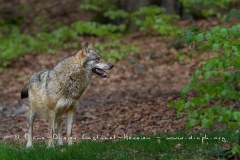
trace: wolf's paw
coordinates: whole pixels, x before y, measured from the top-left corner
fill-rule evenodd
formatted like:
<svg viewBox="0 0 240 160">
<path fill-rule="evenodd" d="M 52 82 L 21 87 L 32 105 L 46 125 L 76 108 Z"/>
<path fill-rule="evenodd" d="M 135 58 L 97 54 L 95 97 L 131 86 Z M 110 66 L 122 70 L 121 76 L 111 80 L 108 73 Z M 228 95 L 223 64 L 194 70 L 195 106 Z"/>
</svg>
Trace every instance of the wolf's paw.
<svg viewBox="0 0 240 160">
<path fill-rule="evenodd" d="M 72 145 L 73 143 L 73 141 L 72 140 L 68 140 L 68 145 Z"/>
<path fill-rule="evenodd" d="M 58 146 L 63 146 L 63 141 L 62 140 L 58 140 L 58 144 L 57 142 Z"/>
<path fill-rule="evenodd" d="M 54 148 L 54 144 L 53 141 L 49 141 L 48 146 L 48 148 Z"/>
<path fill-rule="evenodd" d="M 32 148 L 32 142 L 27 142 L 26 148 L 27 147 L 28 148 Z"/>
</svg>

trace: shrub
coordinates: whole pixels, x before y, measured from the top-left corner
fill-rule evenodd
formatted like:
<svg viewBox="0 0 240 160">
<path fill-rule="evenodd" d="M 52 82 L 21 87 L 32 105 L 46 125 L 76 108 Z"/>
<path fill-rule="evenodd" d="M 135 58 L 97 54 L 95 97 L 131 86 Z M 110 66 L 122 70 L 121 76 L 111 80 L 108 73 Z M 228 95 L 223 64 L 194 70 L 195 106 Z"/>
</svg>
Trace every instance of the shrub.
<svg viewBox="0 0 240 160">
<path fill-rule="evenodd" d="M 182 99 L 175 102 L 171 102 L 169 105 L 176 108 L 180 116 L 183 111 L 186 111 L 187 123 L 187 129 L 199 125 L 200 125 L 204 128 L 209 127 L 213 127 L 216 122 L 225 124 L 229 127 L 239 129 L 240 125 L 240 112 L 239 108 L 240 102 L 240 48 L 239 40 L 240 36 L 240 25 L 233 25 L 235 26 L 227 27 L 217 26 L 210 30 L 205 31 L 189 30 L 187 36 L 185 36 L 187 41 L 201 50 L 210 50 L 218 54 L 206 60 L 194 74 L 193 74 L 189 85 L 182 88 Z M 239 146 L 234 146 L 233 153 L 240 152 Z"/>
<path fill-rule="evenodd" d="M 109 24 L 104 25 L 94 22 L 85 22 L 80 21 L 73 23 L 70 27 L 66 26 L 62 26 L 56 29 L 51 32 L 39 32 L 31 35 L 29 34 L 22 34 L 18 26 L 7 25 L 0 27 L 0 39 L 1 43 L 0 48 L 0 56 L 1 60 L 0 62 L 0 66 L 5 67 L 9 65 L 12 58 L 16 58 L 24 54 L 33 52 L 37 53 L 38 52 L 44 52 L 52 54 L 55 53 L 58 47 L 63 46 L 66 48 L 73 47 L 79 47 L 79 45 L 69 45 L 65 40 L 72 40 L 77 39 L 80 35 L 103 36 L 112 36 L 112 35 L 116 36 L 115 32 L 120 34 L 125 28 L 121 25 L 117 26 Z"/>
<path fill-rule="evenodd" d="M 109 19 L 108 23 L 114 23 L 116 20 L 121 23 L 122 27 L 121 31 L 124 31 L 128 29 L 127 26 L 130 26 L 132 22 L 133 23 L 137 26 L 137 31 L 151 30 L 158 34 L 166 36 L 167 35 L 171 35 L 169 36 L 176 35 L 179 31 L 179 29 L 172 24 L 172 21 L 178 19 L 178 16 L 174 15 L 169 15 L 165 14 L 165 9 L 154 5 L 150 6 L 142 7 L 137 10 L 133 12 L 127 12 L 123 10 L 118 7 L 116 1 L 115 1 L 108 7 L 101 7 L 102 3 L 102 1 L 89 0 L 86 0 L 84 5 L 81 6 L 81 10 L 82 9 L 88 10 L 96 12 L 106 18 Z"/>
<path fill-rule="evenodd" d="M 161 35 L 175 35 L 180 32 L 179 31 L 176 26 L 175 26 L 170 23 L 174 20 L 178 19 L 178 16 L 174 15 L 169 15 L 165 14 L 165 10 L 166 9 L 155 6 L 150 6 L 146 7 L 143 7 L 133 13 L 133 17 L 132 18 L 135 23 L 138 27 L 140 31 L 146 30 L 148 29 L 152 30 Z"/>
<path fill-rule="evenodd" d="M 110 62 L 115 62 L 119 60 L 123 59 L 128 56 L 131 52 L 137 51 L 138 49 L 134 44 L 126 45 L 123 44 L 119 41 L 115 40 L 110 43 L 104 44 L 98 44 L 96 45 L 96 49 L 100 52 L 101 56 L 106 60 Z"/>
<path fill-rule="evenodd" d="M 222 16 L 222 13 L 226 13 L 228 8 L 232 3 L 237 2 L 237 0 L 180 0 L 180 2 L 183 6 L 186 11 L 189 12 L 201 12 L 199 13 L 198 14 L 204 17 L 215 16 L 216 16 L 219 18 L 223 17 Z"/>
<path fill-rule="evenodd" d="M 240 55 L 239 51 L 240 47 L 238 40 L 240 36 L 240 25 L 235 25 L 231 27 L 224 27 L 218 26 L 208 31 L 201 31 L 197 33 L 192 33 L 191 43 L 195 44 L 198 49 L 208 49 L 219 54 L 205 61 L 198 70 L 195 71 L 190 81 L 190 85 L 185 86 L 182 91 L 182 100 L 172 103 L 171 106 L 175 106 L 179 112 L 186 110 L 188 122 L 186 127 L 190 128 L 197 125 L 202 125 L 202 127 L 209 127 L 213 125 L 215 121 L 226 123 L 230 127 L 239 127 L 240 123 L 240 112 L 238 108 L 240 99 Z M 191 92 L 196 96 L 190 98 L 186 95 Z"/>
<path fill-rule="evenodd" d="M 115 33 L 120 33 L 124 31 L 125 30 L 125 26 L 124 25 L 120 25 L 106 24 L 102 24 L 95 22 L 89 22 L 79 21 L 74 23 L 73 23 L 71 27 L 75 31 L 80 35 L 92 35 L 101 37 L 104 36 L 110 36 L 114 34 Z"/>
</svg>

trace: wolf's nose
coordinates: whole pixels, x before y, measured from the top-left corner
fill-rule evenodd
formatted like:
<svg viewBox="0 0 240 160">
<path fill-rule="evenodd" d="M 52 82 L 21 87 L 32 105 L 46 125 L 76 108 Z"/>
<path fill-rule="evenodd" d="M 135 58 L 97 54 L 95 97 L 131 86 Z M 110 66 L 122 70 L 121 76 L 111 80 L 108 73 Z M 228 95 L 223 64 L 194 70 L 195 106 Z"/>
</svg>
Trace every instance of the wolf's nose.
<svg viewBox="0 0 240 160">
<path fill-rule="evenodd" d="M 109 64 L 111 70 L 113 67 L 115 66 L 113 64 Z"/>
</svg>

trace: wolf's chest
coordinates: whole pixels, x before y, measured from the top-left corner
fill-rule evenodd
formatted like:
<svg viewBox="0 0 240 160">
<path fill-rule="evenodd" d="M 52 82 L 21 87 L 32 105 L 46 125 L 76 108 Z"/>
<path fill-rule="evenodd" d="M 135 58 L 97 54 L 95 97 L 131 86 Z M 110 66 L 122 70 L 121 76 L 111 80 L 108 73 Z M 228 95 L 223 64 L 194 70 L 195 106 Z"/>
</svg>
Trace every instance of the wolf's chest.
<svg viewBox="0 0 240 160">
<path fill-rule="evenodd" d="M 91 75 L 85 73 L 77 76 L 71 75 L 69 79 L 68 87 L 67 88 L 67 92 L 68 96 L 74 99 L 79 99 L 82 94 L 87 87 L 90 81 L 91 77 Z"/>
</svg>

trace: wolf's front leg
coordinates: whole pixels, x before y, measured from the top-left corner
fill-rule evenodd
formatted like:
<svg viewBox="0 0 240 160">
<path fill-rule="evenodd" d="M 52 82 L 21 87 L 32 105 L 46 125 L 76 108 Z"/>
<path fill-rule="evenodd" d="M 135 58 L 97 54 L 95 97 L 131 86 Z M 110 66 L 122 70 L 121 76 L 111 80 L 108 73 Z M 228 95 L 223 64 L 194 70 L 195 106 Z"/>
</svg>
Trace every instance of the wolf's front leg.
<svg viewBox="0 0 240 160">
<path fill-rule="evenodd" d="M 49 117 L 49 137 L 50 135 L 48 145 L 49 149 L 50 147 L 54 147 L 54 141 L 53 136 L 55 128 L 54 126 L 55 126 L 56 113 L 54 112 L 50 112 Z"/>
<path fill-rule="evenodd" d="M 60 118 L 57 118 L 56 124 L 56 128 L 58 133 L 58 141 L 57 139 L 58 145 L 63 145 L 62 135 L 62 131 L 61 127 L 62 117 L 58 117 Z"/>
<path fill-rule="evenodd" d="M 67 116 L 67 133 L 68 145 L 72 145 L 73 141 L 72 143 L 72 131 L 73 121 L 74 115 L 74 111 L 68 111 Z"/>
<path fill-rule="evenodd" d="M 29 109 L 28 118 L 29 133 L 27 134 L 29 134 L 28 137 L 27 145 L 28 149 L 30 147 L 32 147 L 33 133 L 33 125 L 35 120 L 36 114 L 34 110 L 32 110 L 34 109 L 30 107 Z"/>
</svg>

